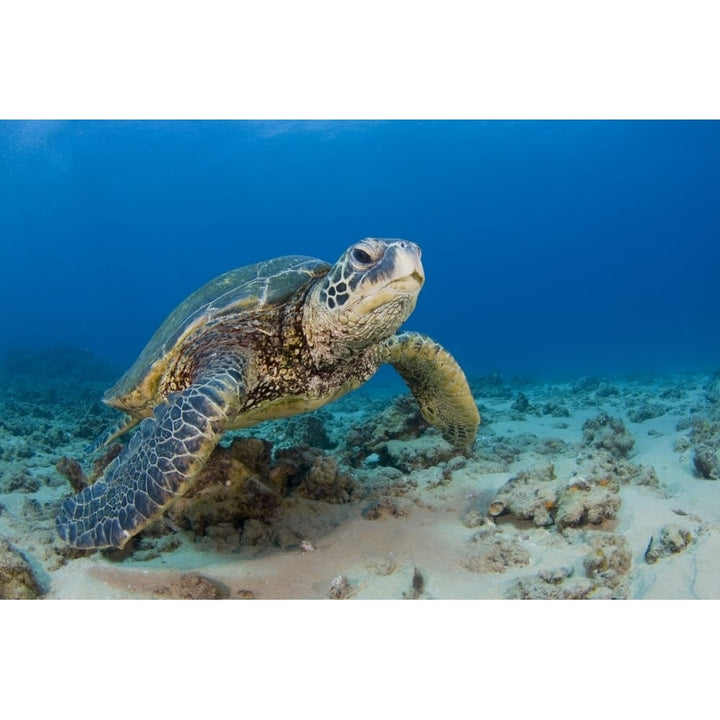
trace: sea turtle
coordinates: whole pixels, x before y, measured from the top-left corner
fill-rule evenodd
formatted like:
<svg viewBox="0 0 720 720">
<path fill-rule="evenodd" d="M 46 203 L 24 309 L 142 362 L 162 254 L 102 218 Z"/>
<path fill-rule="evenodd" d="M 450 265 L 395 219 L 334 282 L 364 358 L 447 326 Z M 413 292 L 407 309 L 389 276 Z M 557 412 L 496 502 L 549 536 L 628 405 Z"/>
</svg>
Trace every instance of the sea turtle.
<svg viewBox="0 0 720 720">
<path fill-rule="evenodd" d="M 472 446 L 480 418 L 465 377 L 452 355 L 430 338 L 414 332 L 394 334 L 413 310 L 425 278 L 418 246 L 406 240 L 367 238 L 349 247 L 334 266 L 307 256 L 281 257 L 227 272 L 194 292 L 167 317 L 127 373 L 105 395 L 104 402 L 125 412 L 122 423 L 104 436 L 102 445 L 140 423 L 127 446 L 94 483 L 64 501 L 56 520 L 57 532 L 68 543 L 79 548 L 121 547 L 188 489 L 226 430 L 251 426 L 264 420 L 289 416 L 317 409 L 365 383 L 383 363 L 392 363 L 416 397 L 425 420 L 437 427 L 447 441 L 462 449 Z"/>
</svg>

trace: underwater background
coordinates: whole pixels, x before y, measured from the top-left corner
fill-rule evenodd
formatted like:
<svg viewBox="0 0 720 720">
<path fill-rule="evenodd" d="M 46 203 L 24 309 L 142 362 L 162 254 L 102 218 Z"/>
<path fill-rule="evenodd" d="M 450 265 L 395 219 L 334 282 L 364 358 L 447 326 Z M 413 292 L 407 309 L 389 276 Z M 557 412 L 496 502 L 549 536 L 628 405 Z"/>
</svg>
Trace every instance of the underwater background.
<svg viewBox="0 0 720 720">
<path fill-rule="evenodd" d="M 720 336 L 718 324 L 720 125 L 720 114 L 714 86 L 720 48 L 705 2 L 647 7 L 647 3 L 454 3 L 424 6 L 382 2 L 344 11 L 338 3 L 126 3 L 106 15 L 97 3 L 12 3 L 3 9 L 4 117 L 412 117 L 679 118 L 666 121 L 0 121 L 0 598 L 95 599 L 89 603 L 1 603 L 7 704 L 56 704 L 76 678 L 60 669 L 89 652 L 110 662 L 83 662 L 81 706 L 107 708 L 108 675 L 123 673 L 127 654 L 108 653 L 104 638 L 133 637 L 132 669 L 148 669 L 156 682 L 132 691 L 145 708 L 210 711 L 231 706 L 306 701 L 320 717 L 348 703 L 376 713 L 378 694 L 368 689 L 368 657 L 392 689 L 380 701 L 453 714 L 478 701 L 478 673 L 483 676 L 483 705 L 501 709 L 521 684 L 530 712 L 541 703 L 587 708 L 587 687 L 616 699 L 642 695 L 642 707 L 698 715 L 714 701 L 699 689 L 713 687 L 712 664 L 687 662 L 720 641 L 713 603 L 508 603 L 507 598 L 720 599 Z M 284 253 L 306 253 L 332 261 L 357 239 L 371 234 L 406 237 L 422 245 L 427 281 L 406 327 L 430 334 L 451 351 L 466 370 L 482 421 L 472 453 L 458 455 L 419 417 L 416 404 L 391 367 L 362 388 L 317 412 L 227 434 L 195 488 L 121 552 L 76 550 L 60 540 L 54 518 L 77 487 L 77 470 L 97 474 L 86 447 L 118 417 L 99 401 L 181 299 L 219 272 Z M 202 657 L 191 672 L 198 693 L 173 693 L 178 673 L 158 657 Z M 98 603 L 99 599 L 225 598 L 258 600 L 252 603 Z M 274 598 L 387 600 L 381 603 L 269 603 Z M 500 603 L 393 603 L 389 599 L 487 599 Z M 261 490 L 285 483 L 271 504 Z M 428 674 L 428 649 L 444 662 Z M 361 679 L 362 693 L 350 691 L 348 678 Z M 422 693 L 406 693 L 423 677 Z"/>
<path fill-rule="evenodd" d="M 334 262 L 347 246 L 365 236 L 404 237 L 421 245 L 427 278 L 416 309 L 405 327 L 432 335 L 455 355 L 470 377 L 495 372 L 548 379 L 654 371 L 714 370 L 720 357 L 718 270 L 720 263 L 720 122 L 706 121 L 0 121 L 0 236 L 2 240 L 0 354 L 63 344 L 83 348 L 123 370 L 130 365 L 159 324 L 178 302 L 209 279 L 231 268 L 283 254 L 307 254 Z"/>
</svg>

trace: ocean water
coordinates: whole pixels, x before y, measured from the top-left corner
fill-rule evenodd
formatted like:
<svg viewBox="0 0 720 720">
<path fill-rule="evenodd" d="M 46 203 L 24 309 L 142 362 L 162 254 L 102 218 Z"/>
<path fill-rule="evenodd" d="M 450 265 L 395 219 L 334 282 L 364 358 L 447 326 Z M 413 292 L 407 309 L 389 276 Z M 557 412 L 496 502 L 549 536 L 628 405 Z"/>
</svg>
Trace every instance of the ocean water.
<svg viewBox="0 0 720 720">
<path fill-rule="evenodd" d="M 0 598 L 700 598 L 720 598 L 720 348 L 718 282 L 720 263 L 720 123 L 712 122 L 0 122 L 0 303 Z M 193 290 L 225 271 L 276 256 L 301 253 L 334 262 L 348 246 L 367 236 L 407 238 L 422 247 L 426 281 L 406 328 L 425 332 L 446 347 L 464 368 L 482 421 L 472 443 L 452 445 L 426 423 L 393 368 L 383 368 L 364 389 L 315 412 L 226 433 L 198 450 L 197 471 L 182 488 L 170 472 L 161 478 L 174 502 L 156 515 L 142 493 L 155 476 L 142 458 L 178 449 L 163 439 L 165 406 L 140 426 L 94 454 L 87 449 L 119 417 L 99 399 L 140 352 L 166 315 Z M 133 531 L 122 550 L 71 547 L 87 518 L 94 545 L 104 546 L 107 526 Z M 115 490 L 138 510 L 117 507 Z"/>
<path fill-rule="evenodd" d="M 427 281 L 407 328 L 426 332 L 451 350 L 470 376 L 496 372 L 539 379 L 676 370 L 716 369 L 720 362 L 718 271 L 720 267 L 720 123 L 708 121 L 428 121 L 46 122 L 4 121 L 0 123 L 0 235 L 3 261 L 0 270 L 0 354 L 19 347 L 39 349 L 61 343 L 84 348 L 122 368 L 130 364 L 168 312 L 191 291 L 221 272 L 269 257 L 298 253 L 334 261 L 348 245 L 365 236 L 404 237 L 421 245 Z"/>
</svg>

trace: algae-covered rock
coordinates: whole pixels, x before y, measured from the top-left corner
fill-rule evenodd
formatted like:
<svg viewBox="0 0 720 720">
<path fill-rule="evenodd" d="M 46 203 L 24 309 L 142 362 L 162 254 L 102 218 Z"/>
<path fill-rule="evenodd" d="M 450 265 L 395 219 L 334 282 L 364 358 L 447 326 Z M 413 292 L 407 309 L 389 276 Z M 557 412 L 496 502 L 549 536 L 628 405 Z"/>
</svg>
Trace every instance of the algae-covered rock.
<svg viewBox="0 0 720 720">
<path fill-rule="evenodd" d="M 484 525 L 488 522 L 485 516 L 477 510 L 470 510 L 464 514 L 462 518 L 462 522 L 465 527 L 471 529 Z"/>
<path fill-rule="evenodd" d="M 549 415 L 553 417 L 570 417 L 570 413 L 567 407 L 553 402 L 549 402 L 542 406 L 542 415 Z"/>
<path fill-rule="evenodd" d="M 555 522 L 558 528 L 576 527 L 587 524 L 598 524 L 605 520 L 615 519 L 621 505 L 618 484 L 606 479 L 594 480 L 587 480 L 579 478 L 562 490 L 559 497 Z"/>
<path fill-rule="evenodd" d="M 585 599 L 591 596 L 596 587 L 595 583 L 586 578 L 579 578 L 569 577 L 569 573 L 560 579 L 540 573 L 536 576 L 521 578 L 512 583 L 505 593 L 506 599 Z"/>
<path fill-rule="evenodd" d="M 177 575 L 177 577 L 160 582 L 148 594 L 157 599 L 181 599 L 186 600 L 203 599 L 207 600 L 222 599 L 228 597 L 227 589 L 218 583 L 197 573 L 190 572 Z"/>
<path fill-rule="evenodd" d="M 458 455 L 461 451 L 442 439 L 435 429 L 429 429 L 427 422 L 423 419 L 416 401 L 412 396 L 400 396 L 393 401 L 391 405 L 375 415 L 368 418 L 364 424 L 352 426 L 345 437 L 345 447 L 342 453 L 342 461 L 355 468 L 374 466 L 391 467 L 406 473 L 423 468 L 433 467 Z"/>
<path fill-rule="evenodd" d="M 625 459 L 616 457 L 609 452 L 605 451 L 600 453 L 594 453 L 590 461 L 583 468 L 583 472 L 589 477 L 602 481 L 623 485 L 629 484 L 655 488 L 659 487 L 660 483 L 654 468 L 650 466 L 634 464 Z"/>
<path fill-rule="evenodd" d="M 696 447 L 694 452 L 693 461 L 695 468 L 700 476 L 707 479 L 717 480 L 720 476 L 720 462 L 718 459 L 718 453 L 714 448 L 709 445 L 701 444 Z"/>
<path fill-rule="evenodd" d="M 330 503 L 348 503 L 356 490 L 356 482 L 341 470 L 335 458 L 324 455 L 322 451 L 307 446 L 278 449 L 273 462 L 270 442 L 251 437 L 234 439 L 229 447 L 217 446 L 192 488 L 186 495 L 176 500 L 168 511 L 167 517 L 180 528 L 194 532 L 196 536 L 206 535 L 218 538 L 225 543 L 237 532 L 237 537 L 249 538 L 255 543 L 256 532 L 250 530 L 240 533 L 246 520 L 261 520 L 259 527 L 264 527 L 263 523 L 270 521 L 289 496 L 297 496 Z"/>
<path fill-rule="evenodd" d="M 158 571 L 154 570 L 136 571 L 122 569 L 116 566 L 100 566 L 93 567 L 90 571 L 91 576 L 109 586 L 138 595 L 154 599 L 181 599 L 185 600 L 206 599 L 221 599 L 229 597 L 229 590 L 220 582 L 195 572 Z"/>
<path fill-rule="evenodd" d="M 525 413 L 530 412 L 532 408 L 530 402 L 528 398 L 523 392 L 519 392 L 515 400 L 511 406 L 511 409 L 517 412 L 521 413 Z"/>
<path fill-rule="evenodd" d="M 43 590 L 30 565 L 18 550 L 11 545 L 7 540 L 0 538 L 0 599 L 35 599 L 43 595 Z"/>
<path fill-rule="evenodd" d="M 619 482 L 610 474 L 601 471 L 595 478 L 587 479 L 580 477 L 565 486 L 556 480 L 553 464 L 520 472 L 502 486 L 487 508 L 491 518 L 509 514 L 520 520 L 532 520 L 536 526 L 549 526 L 555 524 L 560 529 L 588 524 L 598 524 L 605 520 L 615 518 L 620 507 Z"/>
<path fill-rule="evenodd" d="M 16 493 L 31 494 L 37 492 L 40 488 L 40 481 L 31 475 L 26 468 L 19 467 L 9 472 L 4 476 L 0 471 L 0 492 L 9 493 L 18 492 Z"/>
<path fill-rule="evenodd" d="M 628 412 L 628 417 L 632 423 L 641 423 L 647 420 L 662 416 L 667 412 L 667 407 L 659 403 L 654 403 L 650 402 L 633 409 Z"/>
<path fill-rule="evenodd" d="M 620 458 L 626 458 L 634 445 L 634 439 L 619 419 L 611 417 L 606 413 L 602 413 L 592 419 L 587 420 L 583 425 L 583 443 L 587 446 L 608 451 L 614 456 Z"/>
<path fill-rule="evenodd" d="M 255 438 L 235 439 L 229 448 L 219 447 L 215 449 L 193 487 L 186 495 L 176 500 L 167 513 L 167 517 L 181 528 L 192 531 L 197 535 L 203 535 L 209 526 L 227 523 L 238 525 L 246 518 L 268 518 L 280 502 L 284 487 L 279 479 L 274 482 L 270 474 L 270 444 Z"/>
<path fill-rule="evenodd" d="M 522 520 L 530 519 L 538 526 L 547 526 L 553 523 L 558 496 L 555 481 L 554 465 L 549 465 L 520 472 L 501 487 L 488 509 L 489 514 L 494 517 L 509 513 Z"/>
<path fill-rule="evenodd" d="M 335 503 L 349 503 L 356 488 L 354 481 L 350 476 L 340 470 L 337 460 L 333 457 L 325 456 L 316 456 L 305 473 L 298 487 L 298 495 L 312 499 Z"/>
<path fill-rule="evenodd" d="M 327 595 L 331 599 L 347 599 L 353 596 L 357 590 L 356 586 L 343 575 L 339 575 L 332 579 Z"/>
<path fill-rule="evenodd" d="M 472 548 L 465 557 L 462 563 L 465 568 L 476 573 L 501 573 L 512 567 L 528 565 L 530 561 L 530 554 L 517 539 L 512 539 L 504 537 L 498 528 L 489 528 L 485 530 L 480 530 L 471 538 Z"/>
<path fill-rule="evenodd" d="M 652 538 L 645 555 L 645 559 L 648 564 L 652 564 L 662 558 L 677 554 L 685 550 L 693 541 L 693 537 L 692 533 L 676 524 L 672 523 L 662 527 L 659 533 Z"/>
<path fill-rule="evenodd" d="M 412 441 L 390 440 L 380 445 L 376 449 L 381 465 L 395 468 L 405 473 L 409 473 L 417 469 L 433 467 L 449 460 L 458 454 L 458 450 L 443 440 L 437 435 L 429 434 Z"/>
<path fill-rule="evenodd" d="M 355 481 L 347 474 L 342 472 L 337 461 L 334 457 L 324 455 L 321 451 L 307 446 L 300 446 L 277 451 L 275 468 L 286 474 L 286 483 L 289 490 L 309 499 L 333 503 L 345 503 L 350 501 L 357 488 Z"/>
<path fill-rule="evenodd" d="M 363 517 L 369 520 L 375 520 L 386 517 L 400 517 L 409 516 L 411 502 L 400 498 L 389 496 L 383 496 L 373 500 L 362 510 Z"/>
<path fill-rule="evenodd" d="M 629 571 L 632 564 L 632 555 L 626 539 L 622 535 L 606 533 L 597 533 L 590 538 L 591 551 L 587 554 L 584 560 L 584 568 L 589 578 L 598 580 L 612 587 L 618 585 Z"/>
<path fill-rule="evenodd" d="M 689 438 L 693 446 L 706 445 L 710 447 L 718 447 L 720 444 L 720 422 L 713 421 L 707 417 L 692 417 L 689 428 Z"/>
<path fill-rule="evenodd" d="M 329 412 L 320 410 L 314 413 L 288 419 L 285 426 L 285 435 L 291 437 L 295 445 L 308 445 L 312 447 L 323 449 L 330 449 L 337 446 L 337 442 L 331 439 L 326 429 L 332 422 L 332 416 Z"/>
</svg>

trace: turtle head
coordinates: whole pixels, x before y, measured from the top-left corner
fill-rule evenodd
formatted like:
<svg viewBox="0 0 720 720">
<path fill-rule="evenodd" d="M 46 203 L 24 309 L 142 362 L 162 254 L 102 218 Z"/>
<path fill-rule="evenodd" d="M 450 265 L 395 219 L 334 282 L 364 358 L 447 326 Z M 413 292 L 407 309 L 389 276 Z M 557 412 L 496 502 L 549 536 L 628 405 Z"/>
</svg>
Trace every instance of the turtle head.
<svg viewBox="0 0 720 720">
<path fill-rule="evenodd" d="M 305 307 L 304 328 L 312 346 L 321 354 L 336 358 L 346 356 L 356 349 L 372 345 L 393 335 L 414 309 L 418 294 L 424 282 L 424 272 L 420 258 L 421 252 L 418 246 L 406 240 L 367 238 L 350 247 L 312 290 Z"/>
</svg>

